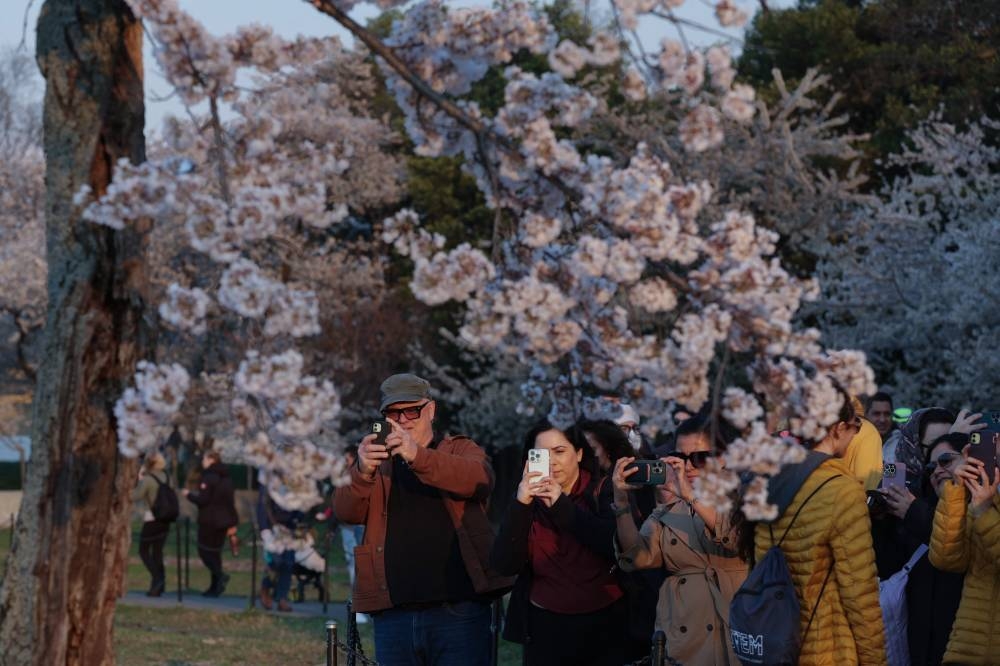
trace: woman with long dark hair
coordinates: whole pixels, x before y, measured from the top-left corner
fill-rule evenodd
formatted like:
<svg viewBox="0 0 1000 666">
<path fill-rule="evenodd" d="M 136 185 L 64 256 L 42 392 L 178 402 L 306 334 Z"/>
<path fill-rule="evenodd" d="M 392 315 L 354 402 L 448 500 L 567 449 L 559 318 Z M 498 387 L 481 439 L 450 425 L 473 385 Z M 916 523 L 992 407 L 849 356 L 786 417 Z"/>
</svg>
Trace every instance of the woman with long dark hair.
<svg viewBox="0 0 1000 666">
<path fill-rule="evenodd" d="M 622 591 L 614 574 L 613 537 L 616 523 L 610 508 L 611 486 L 600 475 L 596 460 L 582 432 L 576 427 L 563 432 L 544 420 L 528 431 L 523 449 L 524 472 L 515 497 L 503 520 L 492 553 L 492 566 L 501 574 L 518 576 L 509 606 L 504 638 L 524 644 L 525 663 L 531 666 L 619 666 L 623 661 L 626 611 Z M 547 449 L 550 463 L 549 475 L 528 472 L 528 451 L 534 448 Z"/>
</svg>

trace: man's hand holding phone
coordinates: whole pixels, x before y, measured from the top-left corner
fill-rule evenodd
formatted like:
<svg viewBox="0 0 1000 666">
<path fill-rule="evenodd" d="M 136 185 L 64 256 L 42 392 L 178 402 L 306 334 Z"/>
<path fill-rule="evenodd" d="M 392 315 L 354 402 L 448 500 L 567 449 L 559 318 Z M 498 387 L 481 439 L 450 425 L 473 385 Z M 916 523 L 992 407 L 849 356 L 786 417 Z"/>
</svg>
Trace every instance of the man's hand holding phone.
<svg viewBox="0 0 1000 666">
<path fill-rule="evenodd" d="M 395 421 L 389 420 L 391 431 L 386 438 L 385 445 L 390 455 L 394 456 L 398 456 L 408 463 L 412 463 L 415 459 L 419 447 L 409 432 Z"/>
<path fill-rule="evenodd" d="M 380 464 L 390 456 L 386 447 L 383 443 L 379 443 L 380 433 L 373 432 L 362 439 L 358 447 L 358 455 L 357 460 L 358 467 L 361 473 L 368 478 L 372 478 Z"/>
</svg>

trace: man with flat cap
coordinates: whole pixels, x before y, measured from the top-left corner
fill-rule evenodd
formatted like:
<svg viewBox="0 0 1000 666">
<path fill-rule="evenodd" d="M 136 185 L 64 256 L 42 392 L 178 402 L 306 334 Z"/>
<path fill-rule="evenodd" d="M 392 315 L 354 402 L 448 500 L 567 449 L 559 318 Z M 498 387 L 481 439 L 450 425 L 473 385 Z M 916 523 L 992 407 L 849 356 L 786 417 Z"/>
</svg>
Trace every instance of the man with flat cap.
<svg viewBox="0 0 1000 666">
<path fill-rule="evenodd" d="M 385 666 L 424 664 L 465 666 L 488 665 L 491 655 L 490 602 L 512 586 L 513 578 L 500 576 L 488 566 L 494 534 L 486 516 L 486 504 L 494 483 L 493 471 L 483 449 L 465 435 L 438 437 L 433 428 L 436 406 L 427 381 L 413 374 L 396 374 L 382 382 L 380 411 L 393 428 L 382 446 L 373 433 L 362 439 L 349 485 L 337 489 L 334 502 L 335 515 L 342 522 L 365 525 L 364 542 L 355 549 L 356 576 L 353 597 L 354 610 L 373 615 L 377 661 Z"/>
</svg>

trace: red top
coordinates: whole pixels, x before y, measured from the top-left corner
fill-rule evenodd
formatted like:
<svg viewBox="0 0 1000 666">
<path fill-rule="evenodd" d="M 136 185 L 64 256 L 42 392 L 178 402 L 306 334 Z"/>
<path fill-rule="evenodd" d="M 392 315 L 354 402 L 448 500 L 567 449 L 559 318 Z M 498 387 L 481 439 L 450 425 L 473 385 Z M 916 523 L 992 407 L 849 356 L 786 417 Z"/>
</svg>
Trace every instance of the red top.
<svg viewBox="0 0 1000 666">
<path fill-rule="evenodd" d="M 595 553 L 583 545 L 569 531 L 559 531 L 546 508 L 536 501 L 534 515 L 529 535 L 529 558 L 533 575 L 530 596 L 531 603 L 553 612 L 571 614 L 589 613 L 605 608 L 624 595 L 612 570 L 614 563 Z M 576 510 L 592 512 L 584 493 L 590 481 L 590 474 L 582 469 L 568 499 L 574 504 Z"/>
</svg>

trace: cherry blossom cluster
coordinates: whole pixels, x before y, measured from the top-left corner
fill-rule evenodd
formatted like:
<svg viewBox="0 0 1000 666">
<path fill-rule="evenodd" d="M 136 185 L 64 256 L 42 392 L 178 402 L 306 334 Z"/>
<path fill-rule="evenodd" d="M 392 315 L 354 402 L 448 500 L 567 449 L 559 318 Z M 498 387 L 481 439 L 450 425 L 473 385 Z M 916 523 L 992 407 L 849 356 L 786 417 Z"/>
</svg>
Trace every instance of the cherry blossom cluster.
<svg viewBox="0 0 1000 666">
<path fill-rule="evenodd" d="M 320 295 L 311 285 L 313 267 L 331 247 L 324 232 L 370 207 L 381 208 L 399 196 L 400 159 L 384 148 L 397 142 L 383 120 L 367 116 L 376 83 L 364 53 L 345 51 L 336 38 L 283 40 L 261 25 L 250 25 L 223 37 L 212 36 L 172 0 L 136 0 L 129 5 L 151 31 L 160 67 L 188 105 L 208 100 L 208 114 L 189 109 L 192 120 L 170 119 L 150 150 L 148 163 L 116 165 L 111 187 L 99 197 L 84 188 L 75 198 L 85 220 L 118 229 L 142 221 L 180 231 L 179 239 L 202 258 L 184 258 L 199 269 L 168 273 L 158 311 L 163 322 L 192 337 L 215 333 L 213 322 L 225 322 L 221 330 L 236 330 L 250 348 L 238 368 L 230 368 L 231 419 L 246 442 L 247 457 L 260 459 L 262 480 L 283 507 L 307 508 L 319 501 L 317 482 L 328 477 L 343 480 L 343 462 L 336 452 L 337 438 L 330 436 L 340 412 L 339 396 L 332 383 L 307 373 L 302 353 L 289 347 L 290 340 L 320 334 Z M 133 455 L 161 443 L 165 431 L 155 427 L 164 417 L 153 411 L 137 386 L 125 394 L 119 408 L 122 449 Z M 310 263 L 293 263 L 288 247 L 308 249 Z M 262 440 L 272 447 L 274 456 L 260 450 Z"/>
<path fill-rule="evenodd" d="M 158 365 L 145 361 L 140 361 L 137 367 L 134 388 L 128 388 L 116 403 L 113 411 L 117 421 L 118 446 L 123 455 L 134 458 L 157 447 L 169 428 L 169 424 L 182 405 L 190 385 L 190 378 L 186 370 L 178 364 Z"/>
<path fill-rule="evenodd" d="M 544 394 L 551 399 L 550 421 L 564 426 L 579 416 L 581 396 L 591 392 L 622 394 L 641 412 L 648 435 L 670 426 L 671 404 L 696 409 L 710 401 L 722 356 L 751 354 L 745 384 L 755 395 L 733 388 L 720 397 L 723 411 L 746 433 L 729 467 L 714 471 L 703 491 L 720 504 L 739 483 L 736 472 L 750 469 L 765 476 L 802 453 L 767 437 L 763 419 L 785 420 L 798 436 L 819 440 L 836 420 L 843 390 L 862 394 L 873 390 L 873 376 L 862 354 L 824 351 L 814 330 L 799 331 L 794 320 L 803 303 L 817 297 L 817 284 L 788 274 L 776 256 L 777 234 L 759 226 L 748 213 L 724 210 L 720 219 L 705 220 L 703 212 L 716 196 L 709 182 L 683 182 L 665 159 L 641 143 L 624 164 L 586 150 L 573 132 L 587 123 L 600 104 L 586 89 L 570 81 L 584 66 L 612 63 L 611 49 L 592 43 L 589 49 L 553 39 L 547 22 L 519 5 L 473 10 L 483 33 L 496 41 L 488 51 L 477 38 L 458 43 L 449 59 L 439 56 L 456 24 L 468 28 L 468 12 L 457 16 L 432 1 L 418 6 L 394 26 L 391 42 L 406 62 L 436 90 L 460 97 L 490 67 L 505 66 L 519 47 L 547 53 L 552 72 L 539 75 L 506 65 L 504 104 L 491 119 L 459 98 L 458 104 L 499 139 L 485 152 L 473 132 L 442 112 L 417 112 L 414 91 L 386 67 L 388 82 L 407 118 L 407 131 L 423 155 L 462 155 L 490 204 L 505 209 L 518 220 L 518 231 L 493 252 L 502 259 L 488 272 L 489 257 L 468 245 L 446 252 L 409 212 L 386 221 L 383 237 L 415 262 L 414 294 L 431 305 L 453 300 L 466 304 L 460 338 L 474 350 L 517 358 L 531 367 L 522 413 L 531 413 Z M 735 74 L 728 49 L 716 47 L 704 53 L 687 49 L 680 41 L 666 39 L 651 62 L 633 62 L 625 78 L 631 87 L 642 81 L 647 94 L 671 94 L 681 100 L 676 130 L 688 152 L 706 152 L 724 141 L 724 122 L 751 123 L 757 109 L 754 89 L 734 83 Z M 645 13 L 675 10 L 682 2 L 615 2 L 625 23 Z M 717 17 L 724 26 L 740 23 L 747 17 L 730 1 L 716 3 Z M 494 29 L 515 12 L 533 42 Z M 449 265 L 466 279 L 448 279 Z"/>
</svg>

